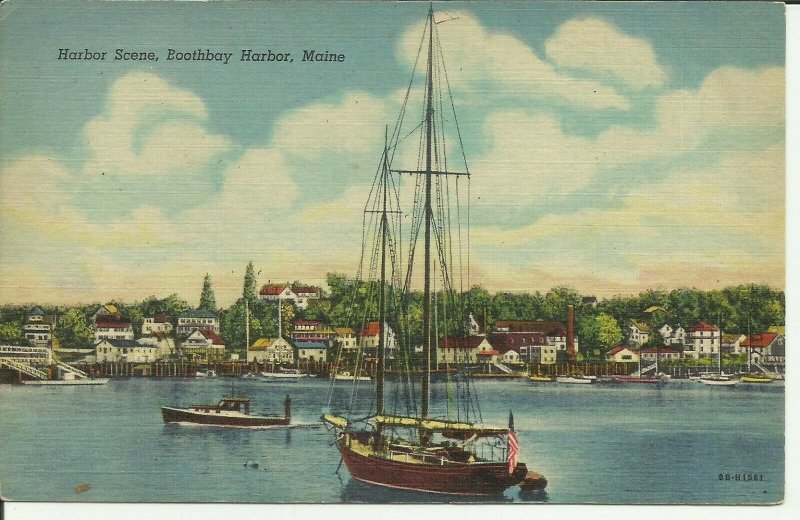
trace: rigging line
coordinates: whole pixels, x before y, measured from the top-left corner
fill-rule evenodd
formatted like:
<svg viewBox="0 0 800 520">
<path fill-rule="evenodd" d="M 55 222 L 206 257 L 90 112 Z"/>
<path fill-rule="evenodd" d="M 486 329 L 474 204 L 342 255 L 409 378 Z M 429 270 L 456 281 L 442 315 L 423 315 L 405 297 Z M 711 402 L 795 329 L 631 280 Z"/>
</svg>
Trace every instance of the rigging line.
<svg viewBox="0 0 800 520">
<path fill-rule="evenodd" d="M 456 112 L 452 92 L 449 81 L 449 77 L 444 59 L 444 55 L 441 47 L 441 43 L 439 40 L 439 53 L 441 57 L 442 68 L 453 114 L 454 121 L 465 168 L 468 178 L 470 173 L 466 158 L 466 154 Z"/>
</svg>

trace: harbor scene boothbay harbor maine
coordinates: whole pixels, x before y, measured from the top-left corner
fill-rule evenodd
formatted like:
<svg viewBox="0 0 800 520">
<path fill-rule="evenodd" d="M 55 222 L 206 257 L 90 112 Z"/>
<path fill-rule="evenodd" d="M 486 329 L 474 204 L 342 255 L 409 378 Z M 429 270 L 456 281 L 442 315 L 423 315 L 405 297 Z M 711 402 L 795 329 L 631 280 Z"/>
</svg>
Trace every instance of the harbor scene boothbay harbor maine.
<svg viewBox="0 0 800 520">
<path fill-rule="evenodd" d="M 208 4 L 68 3 L 45 11 L 37 1 L 16 8 L 3 20 L 0 89 L 7 94 L 0 154 L 0 495 L 11 501 L 316 503 L 776 504 L 784 499 L 786 342 L 784 234 L 784 8 L 778 4 L 560 3 L 216 3 Z M 59 36 L 38 44 L 40 68 L 20 58 L 39 39 L 38 24 L 52 24 Z"/>
</svg>

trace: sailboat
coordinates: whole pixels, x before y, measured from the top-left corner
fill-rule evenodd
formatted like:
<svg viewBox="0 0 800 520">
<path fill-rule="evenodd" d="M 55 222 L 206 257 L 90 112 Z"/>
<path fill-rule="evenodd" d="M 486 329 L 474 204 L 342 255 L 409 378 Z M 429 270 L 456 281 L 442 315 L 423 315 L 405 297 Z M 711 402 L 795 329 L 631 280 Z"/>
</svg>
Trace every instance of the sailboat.
<svg viewBox="0 0 800 520">
<path fill-rule="evenodd" d="M 259 374 L 264 380 L 269 381 L 278 380 L 285 381 L 287 380 L 292 381 L 301 378 L 309 377 L 309 374 L 301 372 L 298 368 L 290 368 L 276 367 L 274 357 L 271 364 L 271 369 L 268 371 L 263 371 Z M 282 338 L 281 307 L 282 303 L 279 299 L 277 304 L 278 312 L 278 339 Z"/>
<path fill-rule="evenodd" d="M 740 380 L 733 375 L 725 374 L 722 371 L 722 328 L 720 324 L 720 341 L 718 349 L 718 371 L 716 374 L 707 372 L 699 377 L 697 381 L 703 384 L 713 386 L 735 386 Z"/>
<path fill-rule="evenodd" d="M 424 53 L 424 41 L 427 36 L 427 71 L 423 121 L 416 127 L 420 129 L 419 165 L 415 170 L 392 170 L 392 158 L 399 141 L 404 138 L 401 132 L 405 103 L 389 145 L 388 129 L 383 152 L 371 194 L 365 209 L 365 221 L 371 216 L 376 227 L 376 240 L 369 240 L 379 254 L 367 256 L 376 267 L 377 297 L 379 331 L 375 362 L 374 407 L 368 416 L 329 412 L 322 416 L 323 423 L 335 432 L 335 442 L 343 462 L 353 479 L 381 487 L 419 492 L 459 496 L 496 496 L 523 481 L 527 473 L 526 464 L 517 462 L 518 445 L 511 414 L 508 427 L 484 426 L 479 413 L 452 418 L 449 414 L 446 418 L 436 417 L 431 409 L 430 390 L 432 349 L 438 338 L 432 299 L 432 264 L 438 262 L 445 285 L 450 283 L 442 247 L 448 236 L 441 230 L 446 221 L 443 215 L 441 201 L 448 178 L 458 182 L 457 176 L 469 173 L 450 172 L 441 152 L 445 133 L 434 118 L 434 99 L 440 103 L 447 98 L 439 90 L 434 98 L 434 87 L 441 88 L 447 81 L 432 6 L 428 14 L 418 58 Z M 404 338 L 412 336 L 402 328 L 411 329 L 411 316 L 401 317 L 410 293 L 415 239 L 414 229 L 424 232 L 424 263 L 421 340 L 421 390 L 408 394 L 412 403 L 404 414 L 387 410 L 384 401 L 384 380 L 387 358 L 387 307 L 394 306 L 401 316 L 393 324 Z M 399 297 L 395 291 L 399 277 L 392 276 L 391 284 L 387 279 L 387 252 L 396 255 L 399 246 L 389 231 L 390 214 L 396 220 L 396 192 L 389 195 L 390 173 L 414 175 L 417 181 L 407 275 Z M 389 263 L 393 272 L 399 272 L 393 255 Z M 413 389 L 417 383 L 408 376 L 408 385 Z M 432 201 L 436 201 L 438 211 L 435 219 Z M 413 76 L 407 92 L 412 93 Z M 406 364 L 407 373 L 412 373 L 411 365 Z M 432 255 L 432 248 L 437 248 L 438 255 Z M 414 348 L 405 349 L 407 357 Z M 437 118 L 442 116 L 437 104 Z M 449 289 L 448 298 L 456 291 Z M 436 65 L 437 82 L 433 77 Z"/>
</svg>

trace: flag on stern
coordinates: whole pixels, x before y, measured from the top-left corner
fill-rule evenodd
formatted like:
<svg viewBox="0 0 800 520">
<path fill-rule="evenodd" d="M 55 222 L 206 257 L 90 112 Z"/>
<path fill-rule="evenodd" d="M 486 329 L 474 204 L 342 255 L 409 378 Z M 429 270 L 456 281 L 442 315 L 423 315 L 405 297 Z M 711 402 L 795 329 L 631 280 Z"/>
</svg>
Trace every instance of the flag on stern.
<svg viewBox="0 0 800 520">
<path fill-rule="evenodd" d="M 509 475 L 513 473 L 517 465 L 517 456 L 519 448 L 518 440 L 514 429 L 513 414 L 510 410 L 509 417 L 509 428 L 507 438 L 508 445 L 507 456 Z"/>
</svg>

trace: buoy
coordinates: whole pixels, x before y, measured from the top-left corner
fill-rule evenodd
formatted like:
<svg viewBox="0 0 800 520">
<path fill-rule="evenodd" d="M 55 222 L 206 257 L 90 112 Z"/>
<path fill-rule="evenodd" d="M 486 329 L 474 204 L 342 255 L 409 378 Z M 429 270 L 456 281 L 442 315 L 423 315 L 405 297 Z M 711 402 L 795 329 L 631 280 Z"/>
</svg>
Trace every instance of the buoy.
<svg viewBox="0 0 800 520">
<path fill-rule="evenodd" d="M 543 475 L 533 472 L 529 472 L 519 485 L 521 490 L 540 490 L 545 489 L 547 483 L 547 479 Z"/>
<path fill-rule="evenodd" d="M 248 468 L 258 469 L 259 465 L 258 463 L 251 460 L 249 460 L 244 463 L 244 467 L 250 467 Z"/>
</svg>

